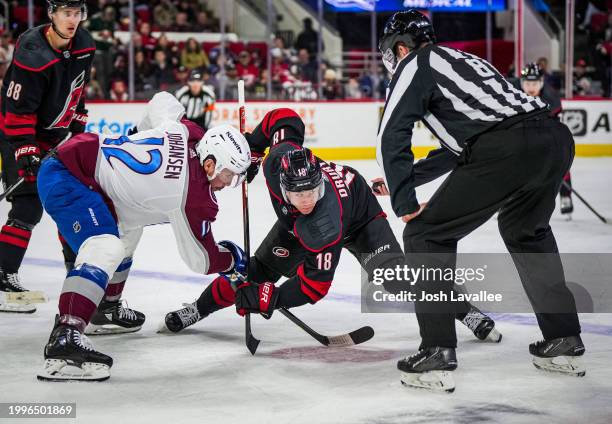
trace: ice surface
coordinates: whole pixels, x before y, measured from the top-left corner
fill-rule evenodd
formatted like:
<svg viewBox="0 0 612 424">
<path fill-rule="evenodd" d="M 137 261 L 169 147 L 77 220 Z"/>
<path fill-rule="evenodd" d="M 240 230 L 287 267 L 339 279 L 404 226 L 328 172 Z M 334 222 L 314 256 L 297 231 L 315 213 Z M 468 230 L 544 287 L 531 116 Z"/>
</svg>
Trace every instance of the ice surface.
<svg viewBox="0 0 612 424">
<path fill-rule="evenodd" d="M 292 311 L 322 333 L 335 335 L 371 324 L 377 333 L 370 342 L 355 348 L 324 348 L 278 313 L 268 322 L 256 316 L 253 321 L 254 334 L 263 341 L 255 358 L 245 349 L 243 320 L 230 308 L 208 318 L 178 335 L 162 335 L 155 332 L 165 313 L 195 299 L 209 280 L 191 273 L 179 257 L 169 225 L 146 228 L 124 295 L 130 306 L 147 314 L 147 322 L 139 333 L 92 338 L 97 349 L 114 357 L 111 380 L 101 383 L 52 383 L 36 381 L 36 373 L 42 365 L 42 350 L 50 332 L 63 279 L 63 263 L 54 225 L 46 215 L 35 231 L 21 274 L 25 287 L 45 291 L 52 299 L 32 315 L 0 314 L 0 402 L 77 402 L 77 420 L 54 420 L 50 422 L 115 423 L 451 423 L 608 423 L 612 422 L 612 314 L 582 315 L 587 375 L 581 379 L 539 372 L 532 366 L 526 345 L 541 336 L 531 315 L 499 315 L 498 327 L 505 337 L 500 345 L 478 343 L 465 328 L 459 328 L 459 368 L 455 374 L 457 389 L 452 395 L 432 394 L 402 387 L 395 366 L 397 359 L 416 350 L 419 340 L 415 316 L 400 314 L 360 314 L 358 264 L 346 251 L 327 299 Z M 612 252 L 612 226 L 603 224 L 575 198 L 573 220 L 567 223 L 556 210 L 552 223 L 561 252 Z M 612 158 L 577 158 L 573 168 L 573 185 L 601 214 L 612 217 Z M 221 212 L 213 229 L 216 238 L 242 242 L 240 189 L 219 193 Z M 260 175 L 250 187 L 252 249 L 263 239 L 275 218 Z M 491 220 L 459 244 L 462 252 L 505 252 L 495 221 Z M 370 179 L 380 174 L 374 161 L 348 161 Z M 437 184 L 433 183 L 418 191 L 420 200 L 426 200 Z M 392 227 L 401 241 L 402 223 L 391 217 Z M 7 203 L 0 204 L 0 217 L 6 217 Z M 387 198 L 382 204 L 392 217 Z"/>
</svg>

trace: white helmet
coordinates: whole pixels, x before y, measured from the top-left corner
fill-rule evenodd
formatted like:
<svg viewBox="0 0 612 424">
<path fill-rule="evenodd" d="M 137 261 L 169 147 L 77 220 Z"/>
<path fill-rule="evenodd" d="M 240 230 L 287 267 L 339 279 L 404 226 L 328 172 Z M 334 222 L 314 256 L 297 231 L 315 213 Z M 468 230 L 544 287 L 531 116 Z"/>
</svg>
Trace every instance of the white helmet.
<svg viewBox="0 0 612 424">
<path fill-rule="evenodd" d="M 251 163 L 251 152 L 246 138 L 233 126 L 224 124 L 216 126 L 208 130 L 200 141 L 196 144 L 195 149 L 199 157 L 200 162 L 203 166 L 205 160 L 211 155 L 216 163 L 214 175 L 208 177 L 210 181 L 215 178 L 224 169 L 226 169 L 238 177 L 230 184 L 233 188 L 241 183 L 245 176 L 247 170 Z"/>
</svg>

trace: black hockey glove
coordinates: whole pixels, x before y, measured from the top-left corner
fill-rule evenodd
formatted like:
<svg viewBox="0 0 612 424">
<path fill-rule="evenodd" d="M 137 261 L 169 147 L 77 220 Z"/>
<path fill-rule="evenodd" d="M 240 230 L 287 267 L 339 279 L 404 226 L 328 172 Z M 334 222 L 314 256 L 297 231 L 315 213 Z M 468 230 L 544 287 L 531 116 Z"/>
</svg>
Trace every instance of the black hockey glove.
<svg viewBox="0 0 612 424">
<path fill-rule="evenodd" d="M 264 155 L 260 153 L 255 152 L 251 151 L 251 163 L 247 171 L 247 182 L 249 185 L 258 173 L 260 166 L 263 160 Z"/>
<path fill-rule="evenodd" d="M 31 144 L 23 144 L 15 149 L 15 160 L 17 164 L 18 175 L 24 178 L 25 182 L 33 183 L 36 182 L 36 178 L 41 162 L 41 152 L 38 146 Z"/>
<path fill-rule="evenodd" d="M 69 129 L 73 136 L 85 132 L 88 116 L 86 113 L 75 113 L 71 122 L 69 126 Z"/>
<path fill-rule="evenodd" d="M 259 285 L 250 282 L 246 282 L 239 286 L 235 294 L 235 302 L 237 313 L 242 316 L 248 313 L 260 313 L 264 318 L 269 319 L 277 305 L 279 293 L 275 289 L 273 282 L 266 282 Z"/>
</svg>

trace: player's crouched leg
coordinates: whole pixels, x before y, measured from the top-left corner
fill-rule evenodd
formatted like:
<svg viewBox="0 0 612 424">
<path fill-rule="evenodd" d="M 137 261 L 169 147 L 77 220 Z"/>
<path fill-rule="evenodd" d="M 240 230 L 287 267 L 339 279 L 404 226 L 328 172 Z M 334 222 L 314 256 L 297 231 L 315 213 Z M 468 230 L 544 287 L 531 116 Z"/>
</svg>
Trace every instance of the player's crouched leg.
<svg viewBox="0 0 612 424">
<path fill-rule="evenodd" d="M 83 332 L 104 295 L 109 279 L 125 255 L 125 249 L 119 237 L 117 225 L 110 211 L 100 194 L 90 189 L 78 180 L 56 159 L 52 158 L 45 161 L 40 169 L 38 183 L 39 193 L 43 206 L 56 223 L 60 231 L 77 254 L 75 268 L 66 276 L 59 301 L 59 314 L 44 352 L 45 360 L 45 367 L 38 377 L 45 380 L 103 380 L 109 377 L 112 358 L 95 350 Z"/>
</svg>

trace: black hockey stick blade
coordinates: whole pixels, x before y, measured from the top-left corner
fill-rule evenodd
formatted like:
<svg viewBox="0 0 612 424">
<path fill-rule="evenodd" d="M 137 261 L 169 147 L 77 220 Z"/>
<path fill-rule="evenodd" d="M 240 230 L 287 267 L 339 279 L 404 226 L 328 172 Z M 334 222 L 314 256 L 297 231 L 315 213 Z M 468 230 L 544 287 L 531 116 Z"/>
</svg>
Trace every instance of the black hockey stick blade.
<svg viewBox="0 0 612 424">
<path fill-rule="evenodd" d="M 347 334 L 338 336 L 327 337 L 328 341 L 328 346 L 337 347 L 342 347 L 355 345 L 363 343 L 369 340 L 374 337 L 374 332 L 373 328 L 369 326 L 365 326 L 351 332 Z"/>
<path fill-rule="evenodd" d="M 256 339 L 251 332 L 250 315 L 248 312 L 245 316 L 245 336 L 246 345 L 249 351 L 253 355 L 255 355 L 257 349 L 260 342 L 260 340 Z"/>
<path fill-rule="evenodd" d="M 363 343 L 371 339 L 374 335 L 374 331 L 370 326 L 363 327 L 346 334 L 328 337 L 319 333 L 311 328 L 295 315 L 285 308 L 279 308 L 278 310 L 286 317 L 322 344 L 326 346 L 343 347 L 355 345 Z"/>
</svg>

